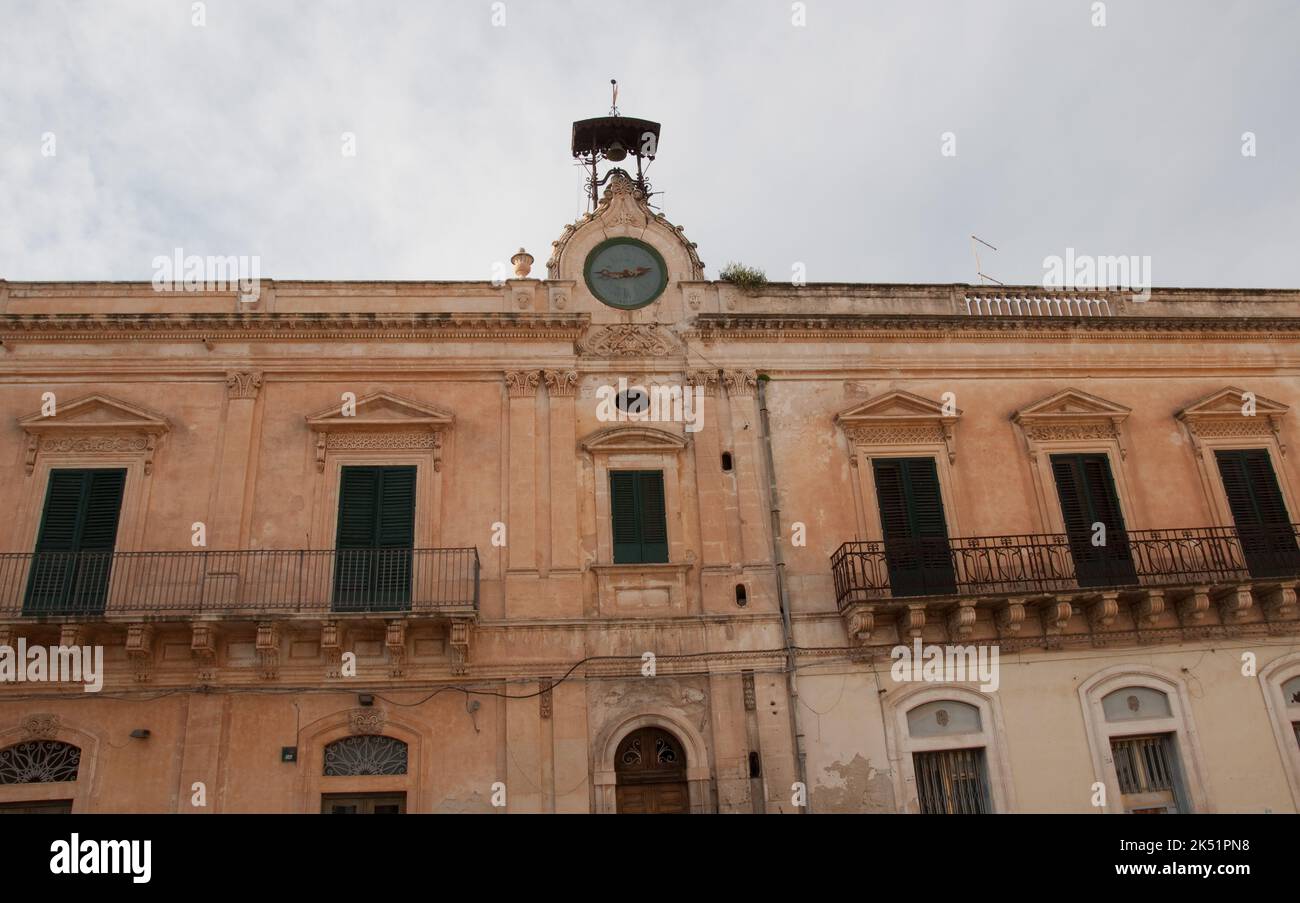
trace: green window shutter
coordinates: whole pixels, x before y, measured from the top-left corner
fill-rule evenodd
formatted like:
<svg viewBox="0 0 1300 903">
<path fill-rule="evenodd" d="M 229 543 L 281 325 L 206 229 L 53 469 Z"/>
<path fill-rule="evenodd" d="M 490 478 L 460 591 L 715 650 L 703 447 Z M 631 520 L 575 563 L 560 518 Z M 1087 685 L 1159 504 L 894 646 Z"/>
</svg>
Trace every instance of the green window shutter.
<svg viewBox="0 0 1300 903">
<path fill-rule="evenodd" d="M 23 609 L 34 612 L 102 610 L 106 597 L 126 475 L 125 469 L 109 470 L 52 470 Z"/>
<path fill-rule="evenodd" d="M 663 474 L 659 471 L 640 472 L 640 504 L 642 555 L 642 562 L 665 563 L 669 561 Z"/>
<path fill-rule="evenodd" d="M 1137 582 L 1123 517 L 1107 456 L 1103 454 L 1051 455 L 1050 461 L 1075 570 L 1076 581 L 1082 586 L 1128 585 Z M 1105 526 L 1105 546 L 1094 546 L 1092 542 L 1096 522 Z"/>
<path fill-rule="evenodd" d="M 343 467 L 340 479 L 338 524 L 336 536 L 335 605 L 337 609 L 366 610 L 389 610 L 409 606 L 414 532 L 416 468 L 412 466 L 395 467 Z"/>
<path fill-rule="evenodd" d="M 898 596 L 953 594 L 956 584 L 937 469 L 932 457 L 873 459 L 872 463 L 892 594 Z"/>
<path fill-rule="evenodd" d="M 1248 570 L 1254 577 L 1271 577 L 1300 573 L 1300 550 L 1297 546 L 1295 533 L 1267 451 L 1263 449 L 1216 450 L 1216 459 Z"/>
<path fill-rule="evenodd" d="M 663 479 L 661 471 L 610 471 L 610 487 L 612 530 L 615 563 L 661 563 L 669 561 Z"/>
</svg>

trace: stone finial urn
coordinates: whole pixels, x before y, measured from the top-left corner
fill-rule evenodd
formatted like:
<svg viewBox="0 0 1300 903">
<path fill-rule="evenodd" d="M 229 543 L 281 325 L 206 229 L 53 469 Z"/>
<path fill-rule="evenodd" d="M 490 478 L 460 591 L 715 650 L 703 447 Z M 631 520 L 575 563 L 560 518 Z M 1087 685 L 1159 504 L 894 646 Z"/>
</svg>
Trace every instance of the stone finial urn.
<svg viewBox="0 0 1300 903">
<path fill-rule="evenodd" d="M 518 278 L 526 278 L 529 274 L 534 261 L 534 257 L 521 247 L 517 253 L 511 258 L 511 262 L 514 266 L 514 272 Z"/>
</svg>

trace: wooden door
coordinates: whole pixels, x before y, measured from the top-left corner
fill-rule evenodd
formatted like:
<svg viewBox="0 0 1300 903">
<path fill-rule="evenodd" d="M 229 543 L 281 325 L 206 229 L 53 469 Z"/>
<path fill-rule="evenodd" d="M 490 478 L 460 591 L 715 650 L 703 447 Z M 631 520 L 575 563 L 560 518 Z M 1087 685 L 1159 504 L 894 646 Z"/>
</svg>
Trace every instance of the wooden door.
<svg viewBox="0 0 1300 903">
<path fill-rule="evenodd" d="M 673 735 L 659 728 L 648 727 L 636 730 L 623 740 L 616 753 L 615 764 L 617 781 L 616 792 L 616 811 L 621 814 L 686 814 L 690 812 L 689 792 L 686 777 L 686 759 L 681 744 Z"/>
</svg>

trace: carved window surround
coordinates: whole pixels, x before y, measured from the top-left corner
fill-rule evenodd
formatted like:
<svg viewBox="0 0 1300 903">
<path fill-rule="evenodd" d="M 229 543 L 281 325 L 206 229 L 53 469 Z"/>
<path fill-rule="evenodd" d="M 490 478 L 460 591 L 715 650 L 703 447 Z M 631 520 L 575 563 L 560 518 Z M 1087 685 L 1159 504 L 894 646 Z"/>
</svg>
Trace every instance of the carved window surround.
<svg viewBox="0 0 1300 903">
<path fill-rule="evenodd" d="M 1183 787 L 1193 811 L 1200 814 L 1212 811 L 1212 804 L 1207 792 L 1206 770 L 1200 750 L 1199 736 L 1192 718 L 1190 698 L 1182 680 L 1157 668 L 1139 664 L 1123 664 L 1105 668 L 1081 684 L 1078 691 L 1083 710 L 1085 726 L 1096 780 L 1104 783 L 1106 788 L 1104 812 L 1123 813 L 1123 804 L 1111 748 L 1111 737 L 1161 733 L 1174 733 Z M 1170 716 L 1107 722 L 1102 705 L 1102 699 L 1112 691 L 1126 687 L 1145 687 L 1164 694 L 1170 706 Z"/>
<path fill-rule="evenodd" d="M 1128 446 L 1123 425 L 1132 409 L 1070 387 L 1016 411 L 1011 418 L 1024 440 L 1029 454 L 1036 499 L 1043 531 L 1061 534 L 1065 529 L 1050 460 L 1051 454 L 1086 453 L 1107 455 L 1126 527 L 1133 530 L 1139 527 L 1138 513 L 1125 471 Z"/>
<path fill-rule="evenodd" d="M 861 403 L 837 415 L 834 419 L 849 443 L 850 463 L 856 472 L 852 485 L 860 535 L 879 539 L 882 534 L 871 459 L 901 457 L 930 457 L 934 459 L 939 480 L 949 536 L 961 536 L 952 469 L 956 458 L 955 427 L 962 411 L 902 390 L 895 390 Z"/>
<path fill-rule="evenodd" d="M 681 435 L 643 425 L 618 425 L 592 433 L 580 441 L 579 446 L 589 457 L 588 472 L 597 520 L 597 556 L 590 568 L 597 573 L 598 603 L 601 613 L 622 616 L 676 614 L 686 614 L 686 574 L 693 562 L 685 547 L 681 474 L 681 456 L 689 441 Z M 661 470 L 664 475 L 665 508 L 669 547 L 669 563 L 641 564 L 614 564 L 609 477 L 610 470 Z"/>
<path fill-rule="evenodd" d="M 454 421 L 451 413 L 383 391 L 356 400 L 354 414 L 343 416 L 341 403 L 307 417 L 305 422 L 311 431 L 317 471 L 325 476 L 318 483 L 314 499 L 313 530 L 310 548 L 332 548 L 337 530 L 338 496 L 342 466 L 386 466 L 412 464 L 416 466 L 416 548 L 436 547 L 440 512 L 442 451 Z"/>
<path fill-rule="evenodd" d="M 1275 475 L 1292 517 L 1300 516 L 1300 510 L 1287 468 L 1282 466 L 1287 450 L 1281 431 L 1282 420 L 1289 410 L 1289 406 L 1258 395 L 1254 396 L 1254 415 L 1243 414 L 1247 399 L 1245 390 L 1230 385 L 1187 406 L 1174 416 L 1186 430 L 1195 453 L 1204 492 L 1216 523 L 1227 526 L 1234 523 L 1214 453 L 1218 450 L 1262 448 L 1269 450 Z"/>
<path fill-rule="evenodd" d="M 444 411 L 385 392 L 379 392 L 357 400 L 354 413 L 344 416 L 342 405 L 335 405 L 305 419 L 314 436 L 317 471 L 324 471 L 327 453 L 336 450 L 411 450 L 431 452 L 434 471 L 441 471 L 441 452 L 443 435 L 453 424 L 453 416 Z"/>
<path fill-rule="evenodd" d="M 902 812 L 919 814 L 920 804 L 913 757 L 913 753 L 970 747 L 983 747 L 991 805 L 995 813 L 1016 812 L 1014 789 L 1008 755 L 1003 739 L 1006 733 L 997 694 L 985 694 L 973 688 L 952 684 L 937 686 L 933 684 L 918 683 L 910 685 L 895 684 L 893 689 L 883 697 L 887 754 L 890 760 L 896 801 Z M 926 737 L 912 737 L 907 714 L 924 703 L 950 701 L 974 706 L 978 710 L 981 729 L 977 732 Z"/>
<path fill-rule="evenodd" d="M 117 457 L 131 455 L 140 457 L 145 475 L 152 473 L 153 459 L 159 437 L 169 432 L 169 422 L 162 416 L 128 403 L 102 395 L 94 394 L 56 405 L 56 414 L 45 417 L 40 410 L 20 418 L 18 424 L 28 436 L 25 463 L 28 476 L 35 472 L 38 454 Z"/>
<path fill-rule="evenodd" d="M 1260 670 L 1258 678 L 1265 699 L 1270 721 L 1283 763 L 1290 789 L 1297 808 L 1300 808 L 1300 748 L 1293 725 L 1300 720 L 1300 701 L 1294 701 L 1283 693 L 1283 685 L 1300 677 L 1300 653 L 1290 653 L 1272 662 Z"/>
</svg>

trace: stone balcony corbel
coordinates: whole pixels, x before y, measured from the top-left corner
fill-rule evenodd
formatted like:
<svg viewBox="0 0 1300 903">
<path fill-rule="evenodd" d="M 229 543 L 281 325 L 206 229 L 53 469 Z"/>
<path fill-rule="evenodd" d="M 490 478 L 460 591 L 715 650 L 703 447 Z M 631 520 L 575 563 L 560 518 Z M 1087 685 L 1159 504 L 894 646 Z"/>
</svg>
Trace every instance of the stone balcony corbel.
<svg viewBox="0 0 1300 903">
<path fill-rule="evenodd" d="M 976 620 L 976 599 L 962 599 L 947 612 L 946 624 L 950 639 L 955 642 L 963 641 L 969 638 L 973 632 Z"/>
<path fill-rule="evenodd" d="M 1209 611 L 1211 599 L 1209 588 L 1205 586 L 1195 586 L 1188 590 L 1183 591 L 1177 603 L 1177 610 L 1181 625 L 1198 625 L 1203 622 L 1205 614 Z"/>
<path fill-rule="evenodd" d="M 1018 635 L 1025 620 L 1026 611 L 1024 598 L 1011 598 L 1003 602 L 997 610 L 995 618 L 995 625 L 1000 636 Z"/>
<path fill-rule="evenodd" d="M 902 643 L 921 638 L 926 624 L 926 603 L 910 603 L 898 611 L 897 623 L 898 641 Z"/>
<path fill-rule="evenodd" d="M 1213 595 L 1224 625 L 1238 623 L 1253 606 L 1253 597 L 1249 586 L 1243 585 L 1236 585 Z"/>
<path fill-rule="evenodd" d="M 128 625 L 125 646 L 126 655 L 131 665 L 134 678 L 137 682 L 147 682 L 152 679 L 153 665 L 153 645 L 154 629 L 151 623 L 134 623 Z"/>
<path fill-rule="evenodd" d="M 1269 620 L 1278 621 L 1294 620 L 1297 616 L 1297 582 L 1287 582 L 1272 587 L 1264 588 L 1259 591 L 1264 612 Z"/>
<path fill-rule="evenodd" d="M 392 619 L 387 622 L 385 637 L 385 645 L 390 657 L 390 666 L 389 673 L 391 677 L 401 677 L 403 673 L 406 650 L 406 621 L 402 619 Z"/>
<path fill-rule="evenodd" d="M 217 675 L 216 653 L 217 649 L 217 626 L 209 622 L 196 622 L 191 625 L 191 638 L 190 651 L 196 667 L 197 679 L 204 682 L 215 680 Z"/>
</svg>

